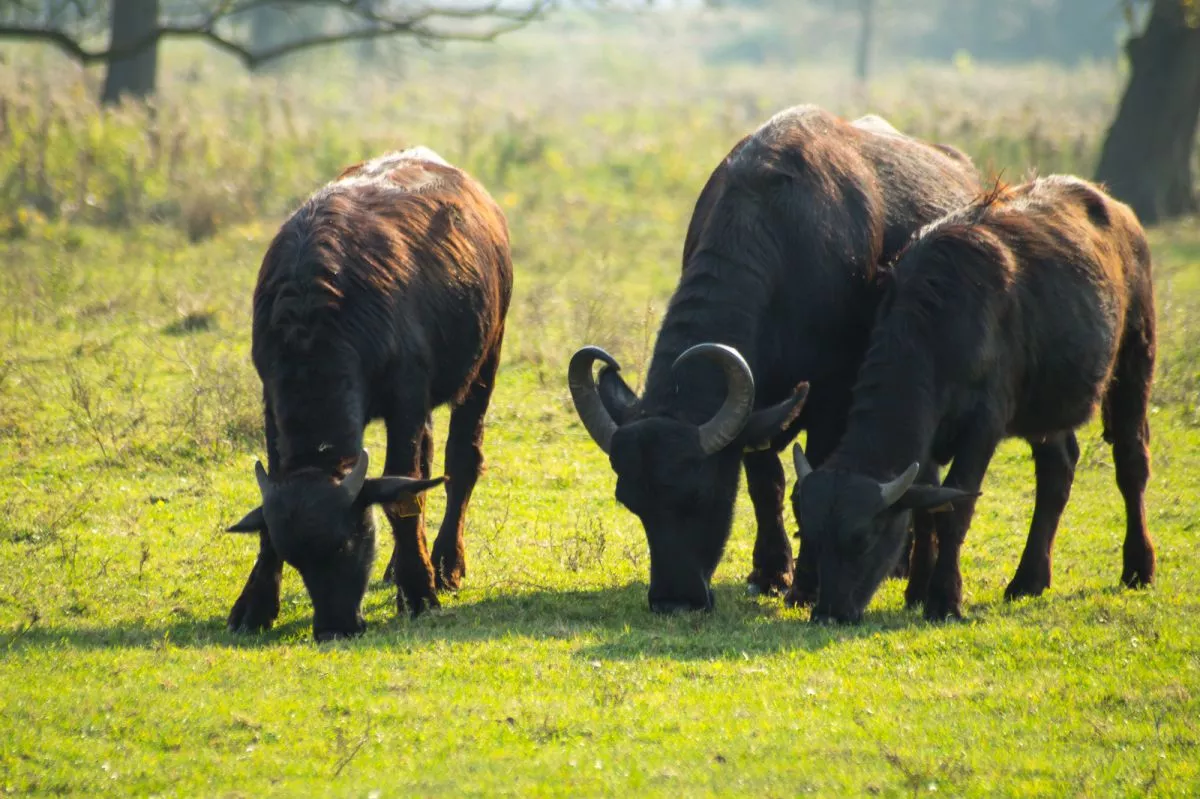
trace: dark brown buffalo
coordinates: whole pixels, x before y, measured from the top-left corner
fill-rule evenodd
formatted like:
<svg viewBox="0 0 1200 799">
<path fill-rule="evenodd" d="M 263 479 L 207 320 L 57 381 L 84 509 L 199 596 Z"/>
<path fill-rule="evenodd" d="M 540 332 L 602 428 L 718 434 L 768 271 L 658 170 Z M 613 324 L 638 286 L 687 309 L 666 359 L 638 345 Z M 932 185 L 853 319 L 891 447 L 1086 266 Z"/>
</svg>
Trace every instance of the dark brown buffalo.
<svg viewBox="0 0 1200 799">
<path fill-rule="evenodd" d="M 649 606 L 659 612 L 712 607 L 710 581 L 728 539 L 742 462 L 759 524 L 749 583 L 755 591 L 791 589 L 793 599 L 813 596 L 815 569 L 802 548 L 793 585 L 793 558 L 782 515 L 786 478 L 776 453 L 804 428 L 815 460 L 830 452 L 842 433 L 853 381 L 865 349 L 878 298 L 876 267 L 892 258 L 918 228 L 966 202 L 979 191 L 977 172 L 961 153 L 906 137 L 876 116 L 849 123 L 813 106 L 800 106 L 780 113 L 735 146 L 711 175 L 697 202 L 684 245 L 682 275 L 659 331 L 642 397 L 637 397 L 620 378 L 617 361 L 598 347 L 585 347 L 572 357 L 568 378 L 575 406 L 590 435 L 607 454 L 617 476 L 616 497 L 642 520 L 650 548 Z M 592 370 L 597 359 L 605 364 L 596 383 Z"/>
<path fill-rule="evenodd" d="M 1074 432 L 1100 407 L 1127 516 L 1122 584 L 1142 587 L 1153 580 L 1156 559 L 1145 521 L 1143 494 L 1149 475 L 1147 408 L 1155 357 L 1155 318 L 1150 254 L 1142 229 L 1130 209 L 1081 179 L 1054 176 L 996 192 L 926 228 L 897 261 L 858 381 L 846 433 L 835 451 L 814 472 L 796 447 L 798 483 L 793 499 L 804 545 L 813 549 L 819 564 L 819 597 L 813 612 L 816 619 L 858 621 L 902 542 L 909 509 L 936 509 L 936 561 L 931 540 L 918 541 L 908 600 L 923 603 L 930 619 L 961 616 L 960 550 L 989 461 L 1001 439 L 1014 435 L 1030 442 L 1036 467 L 1036 501 L 1025 552 L 1005 597 L 1038 596 L 1051 584 L 1051 545 L 1072 485 L 1079 449 Z M 942 487 L 912 485 L 922 463 L 953 463 Z"/>
<path fill-rule="evenodd" d="M 483 422 L 497 370 L 512 279 L 507 227 L 502 213 L 478 182 L 422 147 L 355 165 L 314 195 L 284 224 L 265 255 L 254 296 L 252 359 L 263 382 L 268 468 L 256 467 L 263 502 L 230 530 L 260 534 L 259 558 L 227 621 L 231 629 L 257 631 L 269 627 L 278 613 L 281 570 L 285 561 L 300 571 L 314 606 L 314 635 L 318 640 L 360 632 L 364 627 L 360 609 L 376 547 L 371 505 L 382 504 L 396 539 L 391 571 L 398 586 L 398 605 L 415 613 L 437 604 L 437 588 L 457 588 L 465 572 L 463 530 L 465 510 L 482 466 Z M 448 508 L 429 558 L 419 492 L 441 482 L 431 478 L 433 407 L 452 405 L 446 454 Z M 368 479 L 362 431 L 370 420 L 382 418 L 388 431 L 384 478 Z"/>
</svg>

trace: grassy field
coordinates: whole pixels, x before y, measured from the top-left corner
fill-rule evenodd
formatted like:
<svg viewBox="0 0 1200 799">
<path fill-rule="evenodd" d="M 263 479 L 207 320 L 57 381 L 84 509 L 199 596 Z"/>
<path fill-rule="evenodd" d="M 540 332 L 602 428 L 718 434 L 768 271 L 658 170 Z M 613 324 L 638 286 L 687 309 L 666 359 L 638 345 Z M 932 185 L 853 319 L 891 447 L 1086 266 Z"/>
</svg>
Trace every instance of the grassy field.
<svg viewBox="0 0 1200 799">
<path fill-rule="evenodd" d="M 539 89 L 520 63 L 475 85 L 423 73 L 399 85 L 352 129 L 335 124 L 345 98 L 291 99 L 295 135 L 270 104 L 264 129 L 235 112 L 299 90 L 272 80 L 234 82 L 228 101 L 178 80 L 153 124 L 135 108 L 102 117 L 82 95 L 90 78 L 55 73 L 49 95 L 19 84 L 37 69 L 8 73 L 4 159 L 0 290 L 0 793 L 48 795 L 569 795 L 1192 796 L 1200 783 L 1200 226 L 1189 222 L 1153 232 L 1163 346 L 1152 421 L 1155 471 L 1147 500 L 1161 578 L 1151 591 L 1118 590 L 1123 515 L 1107 450 L 1093 425 L 1081 438 L 1084 456 L 1058 541 L 1054 587 L 1041 599 L 1006 605 L 1000 598 L 1023 545 L 1033 498 L 1032 465 L 1023 444 L 1006 443 L 993 464 L 963 556 L 968 621 L 936 626 L 903 609 L 901 585 L 889 582 L 859 628 L 816 628 L 778 601 L 744 596 L 754 526 L 744 496 L 717 580 L 713 615 L 652 618 L 645 602 L 648 556 L 639 523 L 614 502 L 612 472 L 575 420 L 565 386 L 565 360 L 579 343 L 604 343 L 638 374 L 677 272 L 683 229 L 703 180 L 726 148 L 778 106 L 814 98 L 852 114 L 872 106 L 999 165 L 1087 169 L 1117 83 L 1101 73 L 975 73 L 991 91 L 987 109 L 962 75 L 915 69 L 876 89 L 879 99 L 840 100 L 825 75 L 735 71 L 723 85 L 698 68 L 653 91 L 602 48 L 583 65 L 608 64 L 573 94 L 569 77 Z M 396 616 L 394 591 L 378 582 L 391 542 L 383 544 L 365 610 L 370 629 L 362 639 L 319 646 L 310 642 L 311 609 L 297 574 L 285 571 L 282 614 L 274 631 L 251 639 L 225 633 L 223 620 L 254 559 L 253 542 L 220 531 L 258 501 L 251 466 L 262 455 L 257 382 L 249 363 L 249 299 L 259 259 L 287 204 L 364 152 L 421 140 L 480 173 L 510 214 L 518 278 L 510 331 L 485 447 L 490 464 L 470 511 L 466 588 L 418 621 Z M 175 167 L 138 126 L 179 124 L 191 118 Z M 214 211 L 188 212 L 185 200 L 204 195 Z M 383 451 L 382 429 L 371 428 L 368 446 Z M 436 522 L 444 502 L 435 491 L 428 512 Z M 96 166 L 85 181 L 70 164 Z"/>
</svg>

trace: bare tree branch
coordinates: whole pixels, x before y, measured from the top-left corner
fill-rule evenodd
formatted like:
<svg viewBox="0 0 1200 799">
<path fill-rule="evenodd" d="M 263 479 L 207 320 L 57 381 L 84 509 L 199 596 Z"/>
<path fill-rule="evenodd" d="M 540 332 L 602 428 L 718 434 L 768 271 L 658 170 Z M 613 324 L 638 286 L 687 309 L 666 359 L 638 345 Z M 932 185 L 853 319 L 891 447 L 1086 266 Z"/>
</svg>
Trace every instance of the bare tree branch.
<svg viewBox="0 0 1200 799">
<path fill-rule="evenodd" d="M 423 4 L 418 8 L 387 11 L 362 0 L 219 0 L 205 4 L 209 10 L 198 10 L 186 19 L 166 19 L 148 35 L 125 46 L 90 49 L 81 44 L 82 36 L 58 20 L 68 5 L 84 20 L 103 14 L 103 4 L 91 5 L 78 0 L 67 0 L 42 24 L 7 21 L 0 24 L 0 39 L 42 42 L 54 46 L 69 57 L 85 65 L 133 55 L 166 38 L 188 38 L 204 40 L 238 59 L 246 68 L 255 68 L 288 55 L 336 43 L 405 36 L 426 43 L 438 41 L 490 41 L 540 18 L 553 6 L 556 0 L 530 0 L 521 6 L 513 6 L 496 0 L 472 6 Z M 220 25 L 227 20 L 267 7 L 281 9 L 321 8 L 341 10 L 350 26 L 334 31 L 299 38 L 257 51 Z M 33 8 L 19 0 L 0 1 L 0 12 Z M 479 21 L 479 26 L 463 28 L 454 24 Z M 3 14 L 6 21 L 14 15 Z"/>
<path fill-rule="evenodd" d="M 106 53 L 98 53 L 84 49 L 69 35 L 63 31 L 18 25 L 0 25 L 0 39 L 7 39 L 43 42 L 54 46 L 70 57 L 84 64 L 92 63 L 107 57 Z"/>
</svg>

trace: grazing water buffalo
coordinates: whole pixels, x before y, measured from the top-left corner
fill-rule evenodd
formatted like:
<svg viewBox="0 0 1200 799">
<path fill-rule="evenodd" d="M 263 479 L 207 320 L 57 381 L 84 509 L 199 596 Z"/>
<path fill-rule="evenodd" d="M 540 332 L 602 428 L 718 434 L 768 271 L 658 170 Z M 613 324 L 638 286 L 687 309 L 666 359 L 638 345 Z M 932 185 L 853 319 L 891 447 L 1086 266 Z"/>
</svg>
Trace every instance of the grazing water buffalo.
<svg viewBox="0 0 1200 799">
<path fill-rule="evenodd" d="M 255 467 L 263 502 L 230 530 L 260 534 L 259 558 L 227 621 L 232 630 L 267 629 L 278 613 L 282 562 L 300 571 L 314 607 L 314 635 L 318 640 L 361 632 L 364 627 L 360 609 L 376 547 L 371 505 L 382 504 L 396 538 L 393 562 L 399 607 L 415 614 L 437 603 L 436 588 L 456 588 L 465 572 L 463 529 L 465 510 L 482 466 L 483 423 L 499 359 L 512 278 L 507 226 L 502 213 L 480 184 L 427 149 L 416 148 L 353 166 L 313 196 L 284 224 L 265 255 L 254 296 L 252 359 L 263 382 L 268 468 Z M 429 559 L 418 493 L 441 482 L 430 478 L 432 455 L 431 409 L 446 403 L 452 405 L 446 454 L 448 507 Z M 368 459 L 362 443 L 365 424 L 382 417 L 387 429 L 386 478 L 366 479 Z"/>
<path fill-rule="evenodd" d="M 682 275 L 659 330 L 642 397 L 637 397 L 620 378 L 618 362 L 599 347 L 584 347 L 571 358 L 568 380 L 575 407 L 589 434 L 606 453 L 617 476 L 616 497 L 643 522 L 650 549 L 649 605 L 657 612 L 712 608 L 710 582 L 730 532 L 740 465 L 744 462 L 758 526 L 750 584 L 757 591 L 790 589 L 792 598 L 812 596 L 814 570 L 802 551 L 794 585 L 792 552 L 782 517 L 785 478 L 777 453 L 804 427 L 815 460 L 830 452 L 841 434 L 855 376 L 865 348 L 879 292 L 875 282 L 876 266 L 891 258 L 920 226 L 965 203 L 979 191 L 977 173 L 965 155 L 904 136 L 876 116 L 849 123 L 810 105 L 784 110 L 737 144 L 712 174 L 698 199 L 684 244 Z M 598 385 L 592 370 L 596 360 L 603 362 Z"/>
<path fill-rule="evenodd" d="M 923 601 L 927 618 L 961 616 L 960 550 L 989 461 L 1002 438 L 1019 435 L 1030 443 L 1036 468 L 1036 501 L 1026 549 L 1006 597 L 1038 595 L 1051 584 L 1051 545 L 1071 488 L 1079 451 L 1075 433 L 1101 403 L 1105 440 L 1110 443 L 1127 516 L 1122 584 L 1139 587 L 1152 581 L 1156 561 L 1144 518 L 1143 494 L 1149 475 L 1147 405 L 1155 357 L 1155 317 L 1150 255 L 1142 229 L 1130 209 L 1083 180 L 1056 176 L 997 191 L 925 228 L 897 261 L 859 378 L 845 435 L 835 451 L 814 472 L 797 446 L 794 450 L 799 478 L 793 500 L 805 547 L 813 547 L 819 562 L 819 595 L 813 618 L 858 621 L 902 542 L 908 510 L 938 507 L 936 563 L 914 561 L 909 603 Z M 952 461 L 943 487 L 912 485 L 921 463 Z"/>
</svg>

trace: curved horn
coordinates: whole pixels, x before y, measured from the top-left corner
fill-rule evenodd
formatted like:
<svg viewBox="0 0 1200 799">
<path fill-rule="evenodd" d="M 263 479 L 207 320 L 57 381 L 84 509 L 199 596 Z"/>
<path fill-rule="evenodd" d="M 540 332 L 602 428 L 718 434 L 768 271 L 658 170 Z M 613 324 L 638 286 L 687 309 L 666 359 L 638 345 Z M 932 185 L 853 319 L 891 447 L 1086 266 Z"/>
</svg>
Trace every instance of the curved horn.
<svg viewBox="0 0 1200 799">
<path fill-rule="evenodd" d="M 799 443 L 795 443 L 792 450 L 794 464 L 797 477 L 797 487 L 801 484 L 807 476 L 813 472 L 813 468 L 808 461 Z"/>
<path fill-rule="evenodd" d="M 885 507 L 890 507 L 898 501 L 913 485 L 920 469 L 919 463 L 913 462 L 901 475 L 886 483 L 880 484 L 880 494 Z"/>
<path fill-rule="evenodd" d="M 368 451 L 364 448 L 351 471 L 341 482 L 341 487 L 346 493 L 350 502 L 353 503 L 358 497 L 365 483 L 369 462 Z"/>
<path fill-rule="evenodd" d="M 586 430 L 602 451 L 607 454 L 610 450 L 612 437 L 618 426 L 606 409 L 599 395 L 592 370 L 595 361 L 600 360 L 616 371 L 620 371 L 619 363 L 603 349 L 595 346 L 586 346 L 576 352 L 571 358 L 568 369 L 568 383 L 574 405 L 578 415 Z"/>
<path fill-rule="evenodd" d="M 265 468 L 260 461 L 256 461 L 255 472 L 256 479 L 262 496 L 265 499 L 271 488 L 271 483 Z"/>
<path fill-rule="evenodd" d="M 723 405 L 710 420 L 699 427 L 699 436 L 702 449 L 707 454 L 712 454 L 729 445 L 743 430 L 753 407 L 755 391 L 754 380 L 749 366 L 737 350 L 726 345 L 714 343 L 703 343 L 694 346 L 683 352 L 673 364 L 673 370 L 689 360 L 703 357 L 722 367 L 726 381 L 726 395 Z"/>
</svg>

